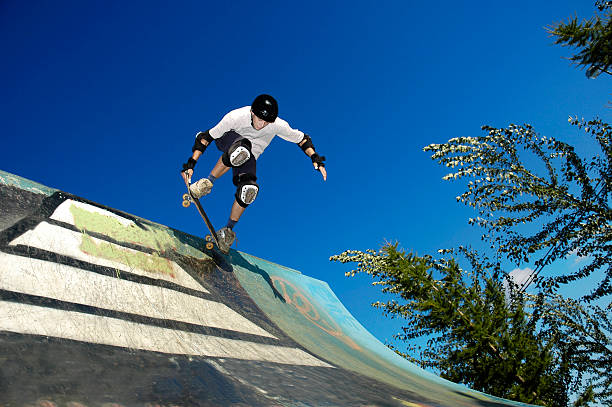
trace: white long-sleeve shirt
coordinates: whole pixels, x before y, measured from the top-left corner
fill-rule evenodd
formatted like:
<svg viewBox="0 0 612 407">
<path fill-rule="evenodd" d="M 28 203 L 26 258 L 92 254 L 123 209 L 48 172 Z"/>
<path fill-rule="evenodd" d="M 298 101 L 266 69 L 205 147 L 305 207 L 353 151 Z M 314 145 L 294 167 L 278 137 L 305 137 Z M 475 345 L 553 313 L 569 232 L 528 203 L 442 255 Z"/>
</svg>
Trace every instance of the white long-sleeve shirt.
<svg viewBox="0 0 612 407">
<path fill-rule="evenodd" d="M 252 145 L 252 153 L 256 160 L 263 152 L 275 136 L 279 136 L 285 140 L 295 143 L 300 143 L 304 138 L 304 133 L 296 129 L 291 128 L 287 122 L 279 118 L 276 119 L 274 123 L 269 124 L 261 130 L 255 130 L 252 125 L 251 120 L 250 106 L 246 106 L 227 113 L 219 123 L 209 130 L 209 134 L 215 139 L 222 137 L 227 132 L 232 130 L 251 141 Z"/>
</svg>

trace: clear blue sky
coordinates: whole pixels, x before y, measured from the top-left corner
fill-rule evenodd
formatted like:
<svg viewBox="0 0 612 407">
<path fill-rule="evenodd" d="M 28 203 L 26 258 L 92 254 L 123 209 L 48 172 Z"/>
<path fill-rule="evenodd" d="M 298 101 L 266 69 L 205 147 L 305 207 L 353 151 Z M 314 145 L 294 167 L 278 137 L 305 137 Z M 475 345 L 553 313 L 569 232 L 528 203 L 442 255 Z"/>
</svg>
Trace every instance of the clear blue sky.
<svg viewBox="0 0 612 407">
<path fill-rule="evenodd" d="M 521 0 L 511 2 L 321 1 L 296 2 L 116 1 L 0 1 L 0 48 L 1 130 L 0 169 L 196 235 L 204 235 L 204 225 L 194 209 L 180 206 L 184 187 L 178 171 L 189 155 L 195 132 L 213 127 L 227 111 L 249 104 L 258 93 L 272 93 L 280 103 L 280 117 L 311 135 L 319 152 L 327 156 L 328 182 L 324 182 L 298 147 L 276 138 L 257 163 L 261 193 L 236 228 L 239 250 L 291 267 L 328 282 L 348 309 L 381 341 L 390 338 L 400 325 L 386 319 L 368 305 L 379 297 L 367 278 L 347 279 L 343 273 L 351 268 L 327 261 L 329 256 L 347 249 L 378 249 L 387 241 L 399 241 L 403 247 L 424 254 L 462 243 L 479 235 L 466 221 L 474 213 L 454 201 L 461 187 L 441 180 L 445 172 L 422 151 L 423 146 L 458 136 L 478 135 L 482 124 L 504 127 L 511 123 L 530 123 L 542 134 L 561 137 L 575 133 L 566 121 L 569 114 L 591 118 L 598 113 L 609 120 L 610 79 L 588 80 L 564 58 L 573 52 L 554 45 L 543 27 L 576 14 L 582 18 L 594 15 L 594 0 L 544 2 Z M 218 181 L 204 204 L 217 228 L 225 224 L 235 192 L 229 176 Z M 196 176 L 207 176 L 218 156 L 216 149 L 209 149 L 196 167 Z"/>
</svg>

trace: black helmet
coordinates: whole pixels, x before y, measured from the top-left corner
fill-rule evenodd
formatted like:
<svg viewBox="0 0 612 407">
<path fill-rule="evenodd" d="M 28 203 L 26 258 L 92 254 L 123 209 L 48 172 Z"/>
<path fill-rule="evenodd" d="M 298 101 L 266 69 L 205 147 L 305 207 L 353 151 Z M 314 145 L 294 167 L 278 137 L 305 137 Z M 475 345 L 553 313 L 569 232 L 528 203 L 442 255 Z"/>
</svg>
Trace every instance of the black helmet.
<svg viewBox="0 0 612 407">
<path fill-rule="evenodd" d="M 251 106 L 252 112 L 259 118 L 266 121 L 271 123 L 275 121 L 278 116 L 278 105 L 276 100 L 272 96 L 265 94 L 263 94 L 256 97 Z"/>
</svg>

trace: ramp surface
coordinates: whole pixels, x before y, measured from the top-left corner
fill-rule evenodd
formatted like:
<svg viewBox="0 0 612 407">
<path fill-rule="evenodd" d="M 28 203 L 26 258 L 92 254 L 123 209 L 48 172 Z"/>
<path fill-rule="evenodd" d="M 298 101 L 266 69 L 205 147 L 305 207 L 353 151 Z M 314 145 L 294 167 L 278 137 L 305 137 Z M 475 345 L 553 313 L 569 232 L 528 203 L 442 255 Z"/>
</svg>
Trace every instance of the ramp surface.
<svg viewBox="0 0 612 407">
<path fill-rule="evenodd" d="M 401 359 L 368 333 L 345 309 L 326 283 L 236 250 L 226 257 L 207 250 L 202 239 L 0 171 L 0 406 L 101 406 L 108 407 L 131 406 L 474 406 L 520 405 L 479 393 L 441 379 Z"/>
</svg>

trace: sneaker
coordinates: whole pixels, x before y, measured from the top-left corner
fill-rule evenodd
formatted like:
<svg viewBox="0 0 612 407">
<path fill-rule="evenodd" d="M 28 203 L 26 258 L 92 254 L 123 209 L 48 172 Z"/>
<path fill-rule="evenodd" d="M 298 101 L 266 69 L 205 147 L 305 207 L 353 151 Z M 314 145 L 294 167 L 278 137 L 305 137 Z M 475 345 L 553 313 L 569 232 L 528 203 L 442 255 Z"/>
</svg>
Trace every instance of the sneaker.
<svg viewBox="0 0 612 407">
<path fill-rule="evenodd" d="M 190 191 L 193 196 L 198 199 L 210 193 L 214 184 L 207 178 L 203 178 L 190 185 Z"/>
<path fill-rule="evenodd" d="M 219 248 L 223 253 L 227 254 L 232 244 L 234 243 L 236 236 L 235 232 L 231 229 L 227 227 L 224 227 L 217 232 L 217 237 L 219 244 Z"/>
</svg>

